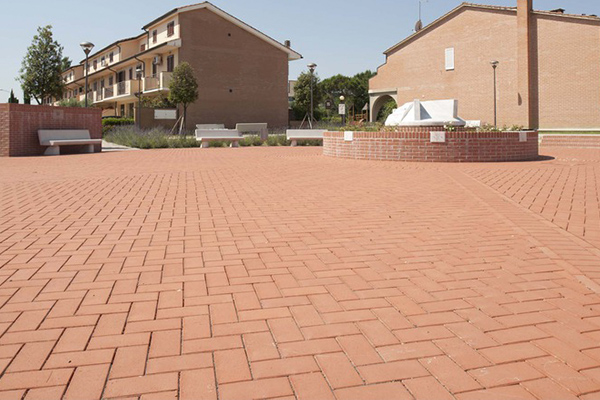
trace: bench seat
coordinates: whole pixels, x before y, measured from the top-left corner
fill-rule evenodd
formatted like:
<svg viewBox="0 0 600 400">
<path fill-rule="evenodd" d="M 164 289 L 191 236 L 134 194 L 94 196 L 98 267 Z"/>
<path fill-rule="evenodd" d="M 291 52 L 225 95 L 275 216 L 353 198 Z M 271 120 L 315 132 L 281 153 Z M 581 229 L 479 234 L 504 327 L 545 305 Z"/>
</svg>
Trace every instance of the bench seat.
<svg viewBox="0 0 600 400">
<path fill-rule="evenodd" d="M 291 146 L 293 147 L 297 146 L 297 140 L 322 140 L 326 131 L 326 130 L 295 129 L 291 129 L 286 131 L 287 139 L 291 141 Z"/>
<path fill-rule="evenodd" d="M 84 145 L 84 153 L 94 153 L 94 146 L 102 143 L 102 139 L 92 139 L 88 130 L 70 130 L 39 130 L 38 133 L 39 142 L 41 146 L 46 146 L 47 148 L 44 153 L 44 155 L 60 155 L 60 146 L 77 145 Z"/>
<path fill-rule="evenodd" d="M 47 142 L 49 147 L 50 146 L 71 145 L 96 144 L 101 144 L 103 140 L 99 139 L 58 139 L 56 140 L 50 140 Z"/>
<path fill-rule="evenodd" d="M 239 147 L 239 141 L 244 138 L 237 130 L 219 129 L 197 129 L 195 132 L 196 136 L 196 140 L 201 142 L 201 147 L 205 148 L 209 147 L 209 141 L 231 141 L 231 147 Z"/>
</svg>

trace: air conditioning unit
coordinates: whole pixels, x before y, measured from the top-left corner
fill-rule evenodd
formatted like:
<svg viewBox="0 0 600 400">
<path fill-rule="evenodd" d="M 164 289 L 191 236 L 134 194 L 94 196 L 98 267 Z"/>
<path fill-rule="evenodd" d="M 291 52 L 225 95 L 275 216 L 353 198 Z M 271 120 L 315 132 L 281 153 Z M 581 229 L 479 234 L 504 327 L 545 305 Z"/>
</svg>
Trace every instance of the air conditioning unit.
<svg viewBox="0 0 600 400">
<path fill-rule="evenodd" d="M 153 64 L 156 65 L 162 65 L 162 57 L 160 56 L 155 56 L 153 59 Z"/>
</svg>

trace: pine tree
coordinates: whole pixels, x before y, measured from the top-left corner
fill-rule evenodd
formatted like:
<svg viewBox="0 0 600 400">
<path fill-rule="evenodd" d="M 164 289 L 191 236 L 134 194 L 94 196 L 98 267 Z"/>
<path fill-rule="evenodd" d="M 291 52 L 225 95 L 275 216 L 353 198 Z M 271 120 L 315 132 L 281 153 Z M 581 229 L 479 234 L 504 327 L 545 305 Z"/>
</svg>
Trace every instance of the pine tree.
<svg viewBox="0 0 600 400">
<path fill-rule="evenodd" d="M 19 102 L 19 101 L 15 96 L 13 90 L 11 90 L 9 100 L 8 98 L 8 103 L 14 104 L 18 104 Z"/>
<path fill-rule="evenodd" d="M 61 97 L 64 83 L 61 74 L 63 66 L 62 46 L 57 42 L 53 40 L 52 26 L 38 27 L 38 33 L 34 37 L 32 42 L 23 60 L 19 78 L 24 93 L 35 99 L 38 104 L 41 104 L 44 99 L 48 97 Z"/>
</svg>

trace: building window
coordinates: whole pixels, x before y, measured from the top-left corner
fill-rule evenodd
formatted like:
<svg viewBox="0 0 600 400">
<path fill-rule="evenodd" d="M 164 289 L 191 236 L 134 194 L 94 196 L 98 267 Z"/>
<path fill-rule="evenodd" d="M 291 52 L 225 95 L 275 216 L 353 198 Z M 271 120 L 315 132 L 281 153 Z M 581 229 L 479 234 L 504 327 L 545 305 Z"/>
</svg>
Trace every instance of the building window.
<svg viewBox="0 0 600 400">
<path fill-rule="evenodd" d="M 146 50 L 146 45 L 144 44 L 143 43 L 140 47 L 140 51 L 143 52 Z"/>
<path fill-rule="evenodd" d="M 110 63 L 114 62 L 114 52 L 111 52 L 109 55 L 109 61 Z"/>
<path fill-rule="evenodd" d="M 101 59 L 101 66 L 106 66 L 106 59 L 107 58 L 103 57 Z"/>
<path fill-rule="evenodd" d="M 445 51 L 445 67 L 446 71 L 450 71 L 455 69 L 455 52 L 454 48 L 447 48 Z"/>
<path fill-rule="evenodd" d="M 129 71 L 129 80 L 133 80 L 133 68 L 130 68 Z"/>
<path fill-rule="evenodd" d="M 93 63 L 93 67 L 95 71 L 97 68 L 97 60 L 94 60 Z"/>
<path fill-rule="evenodd" d="M 174 35 L 175 33 L 175 22 L 173 21 L 167 25 L 167 36 L 169 37 Z"/>
<path fill-rule="evenodd" d="M 174 70 L 174 55 L 169 55 L 167 58 L 167 72 L 173 72 Z"/>
<path fill-rule="evenodd" d="M 110 76 L 108 80 L 108 85 L 111 86 L 112 86 L 114 81 L 113 76 Z"/>
<path fill-rule="evenodd" d="M 96 91 L 98 90 L 98 84 L 99 83 L 95 82 L 93 84 L 93 90 Z"/>
<path fill-rule="evenodd" d="M 157 30 L 154 30 L 152 33 L 152 35 L 153 43 L 157 43 Z"/>
</svg>

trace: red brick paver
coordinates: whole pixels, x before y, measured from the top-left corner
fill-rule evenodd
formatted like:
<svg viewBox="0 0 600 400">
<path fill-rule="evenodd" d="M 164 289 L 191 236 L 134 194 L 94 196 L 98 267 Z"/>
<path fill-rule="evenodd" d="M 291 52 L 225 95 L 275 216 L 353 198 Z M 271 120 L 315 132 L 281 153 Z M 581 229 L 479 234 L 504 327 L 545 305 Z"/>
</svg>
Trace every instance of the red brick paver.
<svg viewBox="0 0 600 400">
<path fill-rule="evenodd" d="M 170 150 L 0 160 L 0 398 L 276 399 L 365 399 L 600 398 L 600 228 L 599 221 L 600 155 L 596 150 L 546 149 L 555 159 L 531 163 L 466 165 L 366 162 L 328 158 L 311 148 L 249 148 Z"/>
</svg>

